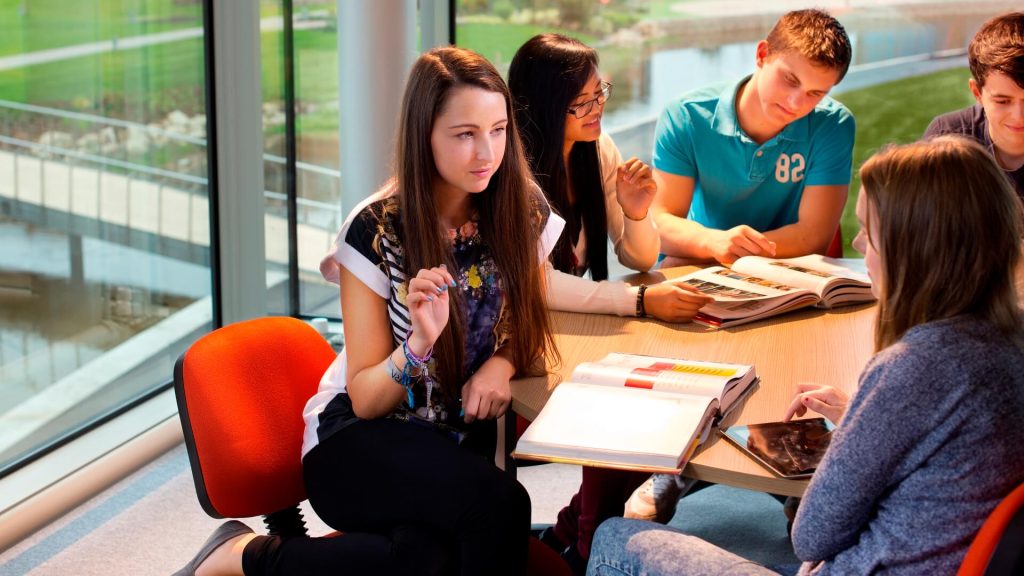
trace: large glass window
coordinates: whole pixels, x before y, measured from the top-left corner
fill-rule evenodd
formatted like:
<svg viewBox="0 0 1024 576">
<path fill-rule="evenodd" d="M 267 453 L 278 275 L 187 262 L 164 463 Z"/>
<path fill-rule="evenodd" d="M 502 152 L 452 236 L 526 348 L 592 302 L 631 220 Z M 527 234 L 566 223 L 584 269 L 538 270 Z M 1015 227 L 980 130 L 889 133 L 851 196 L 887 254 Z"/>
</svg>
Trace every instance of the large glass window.
<svg viewBox="0 0 1024 576">
<path fill-rule="evenodd" d="M 338 287 L 324 281 L 319 271 L 319 260 L 327 253 L 347 213 L 343 213 L 340 166 L 342 154 L 361 163 L 390 165 L 391 158 L 370 157 L 365 150 L 342 150 L 340 137 L 341 123 L 339 105 L 338 8 L 341 3 L 331 1 L 265 0 L 264 8 L 272 4 L 282 9 L 290 3 L 293 21 L 293 60 L 296 166 L 296 239 L 298 298 L 299 306 L 295 311 L 299 316 L 340 318 Z M 265 125 L 268 155 L 265 160 L 268 186 L 285 186 L 284 175 L 276 179 L 270 177 L 272 163 L 285 156 L 284 126 L 275 129 Z M 264 95 L 269 108 L 273 82 L 268 84 L 267 78 L 282 74 L 275 54 L 270 53 L 265 46 L 263 53 L 264 63 Z M 418 26 L 424 25 L 423 20 L 435 17 L 432 13 L 424 14 L 425 2 L 417 3 Z M 397 2 L 379 3 L 379 9 L 386 13 L 402 10 Z M 380 74 L 406 74 L 405 70 L 395 71 L 382 64 Z M 268 229 L 268 255 L 277 237 Z M 285 46 L 281 44 L 276 53 L 285 54 Z M 392 34 L 402 34 L 401 27 L 396 27 Z M 367 189 L 361 193 L 367 197 L 374 190 Z M 265 32 L 262 38 L 266 44 L 269 38 Z M 268 269 L 274 270 L 273 264 L 268 262 Z M 423 41 L 422 34 L 417 33 L 419 41 Z"/>
<path fill-rule="evenodd" d="M 170 378 L 174 360 L 196 337 L 212 328 L 210 212 L 202 0 L 0 0 L 0 475 L 36 453 L 150 394 Z M 780 15 L 776 4 L 754 0 L 456 0 L 456 43 L 480 51 L 504 72 L 517 48 L 534 33 L 560 30 L 599 49 L 603 73 L 617 85 L 603 122 L 624 153 L 650 160 L 656 117 L 665 104 L 687 90 L 750 73 L 754 64 L 754 46 Z M 264 191 L 269 313 L 338 317 L 337 288 L 321 280 L 317 265 L 341 225 L 337 3 L 332 0 L 260 0 Z M 1018 1 L 958 2 L 823 0 L 807 4 L 831 9 L 847 27 L 855 48 L 850 74 L 832 93 L 858 117 L 855 167 L 885 142 L 916 139 L 934 115 L 969 104 L 965 48 L 978 25 L 996 13 L 1019 8 Z M 848 244 L 857 229 L 850 200 L 842 227 Z M 295 218 L 295 237 L 289 235 L 288 217 Z M 287 169 L 288 155 L 294 155 L 295 171 Z"/>
<path fill-rule="evenodd" d="M 337 6 L 335 2 L 294 2 L 290 0 L 262 0 L 263 30 L 261 35 L 264 109 L 264 170 L 267 195 L 267 263 L 271 284 L 270 310 L 274 313 L 339 316 L 337 291 L 320 280 L 319 260 L 329 248 L 341 224 L 337 35 Z M 286 163 L 289 142 L 286 124 L 288 77 L 286 67 L 290 58 L 293 93 L 295 173 L 296 245 L 298 277 L 298 310 L 291 311 L 288 268 L 287 215 L 288 174 Z M 284 17 L 291 13 L 292 40 L 289 46 L 284 30 Z"/>
<path fill-rule="evenodd" d="M 0 473 L 30 455 L 147 394 L 169 379 L 177 355 L 198 335 L 210 329 L 212 319 L 202 4 L 196 0 L 79 0 L 1 0 L 0 5 L 0 381 Z"/>
<path fill-rule="evenodd" d="M 603 127 L 614 137 L 624 156 L 635 155 L 650 162 L 656 118 L 666 103 L 685 92 L 712 83 L 736 79 L 753 71 L 755 47 L 784 10 L 800 7 L 756 0 L 601 0 L 457 0 L 456 42 L 484 54 L 504 72 L 518 47 L 535 33 L 557 31 L 580 39 L 600 51 L 602 73 L 615 82 L 615 92 L 606 109 Z M 1019 2 L 934 2 L 825 0 L 805 4 L 830 10 L 845 26 L 853 44 L 854 56 L 850 73 L 831 94 L 848 105 L 857 118 L 857 140 L 854 168 L 887 141 L 904 142 L 918 138 L 934 115 L 972 103 L 967 87 L 966 46 L 982 22 L 995 14 L 1019 8 Z M 859 182 L 855 179 L 842 223 L 847 256 L 858 255 L 848 246 L 856 232 L 854 201 Z"/>
</svg>

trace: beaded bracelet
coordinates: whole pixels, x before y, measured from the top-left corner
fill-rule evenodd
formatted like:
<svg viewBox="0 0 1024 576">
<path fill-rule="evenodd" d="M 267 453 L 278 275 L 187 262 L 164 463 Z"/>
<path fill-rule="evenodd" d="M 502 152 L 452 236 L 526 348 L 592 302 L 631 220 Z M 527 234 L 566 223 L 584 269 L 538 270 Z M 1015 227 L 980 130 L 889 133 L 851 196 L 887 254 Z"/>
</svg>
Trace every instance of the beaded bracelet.
<svg viewBox="0 0 1024 576">
<path fill-rule="evenodd" d="M 648 287 L 646 284 L 641 284 L 638 289 L 636 305 L 636 317 L 645 317 L 646 315 L 645 303 L 644 301 L 645 293 Z"/>
<path fill-rule="evenodd" d="M 408 338 L 402 344 L 402 350 L 406 360 L 401 376 L 400 384 L 406 389 L 407 403 L 410 410 L 415 407 L 412 385 L 415 378 L 422 378 L 426 387 L 426 406 L 428 410 L 428 419 L 433 421 L 434 417 L 433 411 L 429 409 L 432 393 L 433 381 L 429 374 L 428 362 L 432 358 L 433 350 L 432 345 L 423 356 L 417 356 L 409 347 Z M 413 336 L 411 330 L 408 337 Z"/>
</svg>

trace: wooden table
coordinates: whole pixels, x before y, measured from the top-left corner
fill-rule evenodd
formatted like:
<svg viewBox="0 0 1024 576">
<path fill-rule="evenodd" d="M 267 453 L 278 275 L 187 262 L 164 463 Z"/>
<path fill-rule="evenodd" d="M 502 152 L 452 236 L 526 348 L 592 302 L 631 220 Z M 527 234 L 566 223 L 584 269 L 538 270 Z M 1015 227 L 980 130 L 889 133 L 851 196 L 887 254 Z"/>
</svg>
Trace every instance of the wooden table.
<svg viewBox="0 0 1024 576">
<path fill-rule="evenodd" d="M 801 382 L 815 382 L 839 387 L 852 394 L 859 374 L 872 353 L 875 305 L 866 304 L 830 310 L 805 309 L 725 330 L 713 330 L 697 324 L 670 324 L 651 319 L 624 318 L 605 315 L 556 312 L 552 315 L 555 337 L 561 356 L 561 365 L 550 367 L 548 376 L 515 380 L 512 384 L 512 410 L 529 419 L 535 418 L 557 384 L 566 379 L 578 363 L 600 359 L 609 352 L 633 353 L 686 359 L 754 365 L 761 380 L 759 388 L 724 421 L 722 425 L 779 421 L 791 400 L 795 385 Z M 779 479 L 722 438 L 716 432 L 684 469 L 685 475 L 706 481 L 777 494 L 799 496 L 806 489 L 807 481 Z M 652 283 L 682 275 L 696 268 L 681 267 L 628 277 L 626 281 Z"/>
</svg>

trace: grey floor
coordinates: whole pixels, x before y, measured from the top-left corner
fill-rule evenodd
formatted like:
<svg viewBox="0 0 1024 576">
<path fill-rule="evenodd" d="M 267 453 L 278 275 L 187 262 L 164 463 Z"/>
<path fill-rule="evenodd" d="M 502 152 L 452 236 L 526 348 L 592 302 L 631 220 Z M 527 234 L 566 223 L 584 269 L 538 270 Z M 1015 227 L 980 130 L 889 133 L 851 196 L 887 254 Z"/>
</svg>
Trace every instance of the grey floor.
<svg viewBox="0 0 1024 576">
<path fill-rule="evenodd" d="M 220 521 L 208 518 L 197 503 L 185 451 L 180 445 L 116 485 L 0 555 L 0 576 L 27 575 L 37 576 L 70 575 L 81 576 L 168 575 L 185 563 Z M 769 565 L 795 562 L 785 530 L 785 519 L 779 503 L 769 495 L 715 486 L 682 499 L 671 525 L 705 538 L 737 553 Z M 521 468 L 518 476 L 530 492 L 533 503 L 533 522 L 553 523 L 558 511 L 576 490 L 580 479 L 579 467 L 548 464 Z M 329 531 L 312 512 L 306 510 L 307 523 L 313 535 Z M 246 522 L 258 531 L 262 526 L 258 519 L 250 519 Z"/>
</svg>

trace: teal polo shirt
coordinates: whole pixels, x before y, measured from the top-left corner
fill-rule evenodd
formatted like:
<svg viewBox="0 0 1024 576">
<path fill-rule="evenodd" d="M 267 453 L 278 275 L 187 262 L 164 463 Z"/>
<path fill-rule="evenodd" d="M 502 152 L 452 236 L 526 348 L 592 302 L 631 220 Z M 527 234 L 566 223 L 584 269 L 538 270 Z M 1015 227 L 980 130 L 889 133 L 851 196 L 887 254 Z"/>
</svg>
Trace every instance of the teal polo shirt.
<svg viewBox="0 0 1024 576">
<path fill-rule="evenodd" d="M 759 145 L 743 132 L 737 119 L 735 104 L 737 91 L 751 76 L 737 82 L 703 88 L 688 93 L 666 107 L 657 123 L 653 163 L 661 171 L 695 179 L 695 187 L 688 218 L 710 228 L 722 230 L 745 224 L 759 231 L 771 230 L 797 222 L 799 206 L 805 186 L 832 185 L 848 185 L 850 181 L 855 128 L 854 118 L 845 106 L 826 96 L 808 115 L 789 124 L 775 137 Z"/>
</svg>

